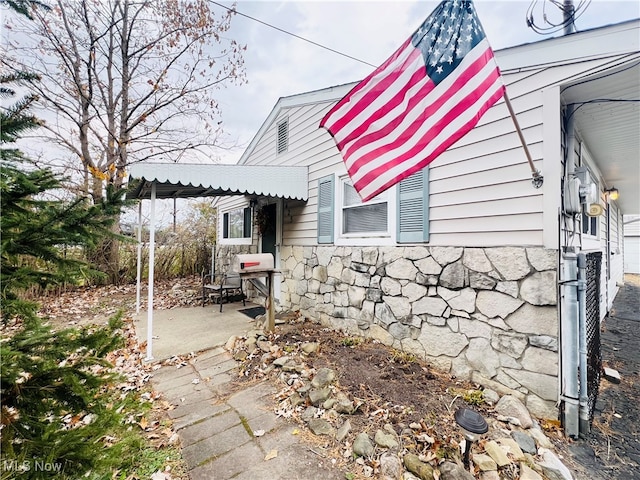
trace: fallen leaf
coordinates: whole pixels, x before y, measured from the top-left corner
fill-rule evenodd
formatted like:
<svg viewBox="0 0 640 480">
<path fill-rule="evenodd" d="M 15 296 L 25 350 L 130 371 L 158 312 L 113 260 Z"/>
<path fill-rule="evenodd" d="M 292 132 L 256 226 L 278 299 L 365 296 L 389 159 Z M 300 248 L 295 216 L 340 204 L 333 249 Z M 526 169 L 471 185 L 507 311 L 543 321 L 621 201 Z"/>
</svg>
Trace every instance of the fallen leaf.
<svg viewBox="0 0 640 480">
<path fill-rule="evenodd" d="M 300 430 L 296 428 L 294 428 L 292 432 L 291 431 L 292 435 L 296 435 L 300 434 Z"/>
<path fill-rule="evenodd" d="M 143 430 L 147 428 L 148 426 L 148 420 L 144 417 L 142 417 L 139 422 L 138 422 L 140 426 Z"/>
<path fill-rule="evenodd" d="M 278 453 L 276 449 L 272 449 L 265 457 L 265 461 L 267 461 L 277 457 Z"/>
</svg>

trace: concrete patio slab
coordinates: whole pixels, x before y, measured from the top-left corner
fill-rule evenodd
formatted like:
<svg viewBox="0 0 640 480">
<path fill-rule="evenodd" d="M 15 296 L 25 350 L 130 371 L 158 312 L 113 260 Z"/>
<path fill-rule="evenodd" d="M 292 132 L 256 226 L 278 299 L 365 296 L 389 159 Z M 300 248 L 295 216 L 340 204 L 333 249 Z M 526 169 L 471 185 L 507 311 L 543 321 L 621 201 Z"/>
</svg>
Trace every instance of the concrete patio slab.
<svg viewBox="0 0 640 480">
<path fill-rule="evenodd" d="M 152 346 L 153 361 L 163 360 L 176 355 L 183 355 L 224 345 L 232 335 L 242 335 L 252 328 L 254 324 L 253 319 L 239 312 L 239 310 L 259 306 L 248 301 L 246 307 L 239 303 L 224 304 L 223 312 L 219 312 L 219 305 L 208 305 L 204 307 L 189 307 L 164 310 L 154 310 L 152 330 L 153 337 Z M 148 318 L 147 311 L 142 311 L 133 317 L 138 341 L 143 342 L 147 340 Z"/>
</svg>

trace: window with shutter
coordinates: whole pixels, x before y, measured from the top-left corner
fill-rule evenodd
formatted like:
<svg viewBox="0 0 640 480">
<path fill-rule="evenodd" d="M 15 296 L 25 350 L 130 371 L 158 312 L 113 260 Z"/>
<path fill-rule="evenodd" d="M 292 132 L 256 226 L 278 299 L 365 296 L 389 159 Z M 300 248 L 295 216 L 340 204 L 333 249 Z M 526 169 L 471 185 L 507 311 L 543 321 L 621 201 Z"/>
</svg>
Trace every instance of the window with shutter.
<svg viewBox="0 0 640 480">
<path fill-rule="evenodd" d="M 288 126 L 288 117 L 280 121 L 277 125 L 277 154 L 285 153 L 288 149 L 288 135 L 289 131 Z"/>
<path fill-rule="evenodd" d="M 317 227 L 318 231 L 317 236 L 317 240 L 319 244 L 333 243 L 334 239 L 334 176 L 331 175 L 318 180 L 318 223 Z"/>
<path fill-rule="evenodd" d="M 223 214 L 223 238 L 228 239 L 232 239 L 251 238 L 251 207 L 246 207 L 244 208 L 240 208 Z"/>
<path fill-rule="evenodd" d="M 400 182 L 397 187 L 397 243 L 412 243 L 427 242 L 429 235 L 429 217 L 428 212 L 429 208 L 428 201 L 429 197 L 428 190 L 428 168 L 425 168 Z"/>
</svg>

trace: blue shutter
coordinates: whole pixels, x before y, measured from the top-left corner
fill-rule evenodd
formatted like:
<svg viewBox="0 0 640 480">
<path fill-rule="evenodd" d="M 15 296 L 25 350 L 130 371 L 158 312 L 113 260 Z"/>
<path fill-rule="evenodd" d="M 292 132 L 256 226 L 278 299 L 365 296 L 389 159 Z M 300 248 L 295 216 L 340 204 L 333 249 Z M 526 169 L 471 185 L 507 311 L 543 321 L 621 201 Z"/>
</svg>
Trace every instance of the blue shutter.
<svg viewBox="0 0 640 480">
<path fill-rule="evenodd" d="M 429 236 L 429 195 L 428 188 L 429 184 L 428 167 L 427 167 L 402 180 L 397 187 L 397 243 L 417 243 L 428 242 Z"/>
<path fill-rule="evenodd" d="M 318 223 L 317 227 L 318 235 L 317 240 L 319 244 L 324 243 L 333 243 L 334 237 L 334 175 L 332 175 L 318 179 Z"/>
</svg>

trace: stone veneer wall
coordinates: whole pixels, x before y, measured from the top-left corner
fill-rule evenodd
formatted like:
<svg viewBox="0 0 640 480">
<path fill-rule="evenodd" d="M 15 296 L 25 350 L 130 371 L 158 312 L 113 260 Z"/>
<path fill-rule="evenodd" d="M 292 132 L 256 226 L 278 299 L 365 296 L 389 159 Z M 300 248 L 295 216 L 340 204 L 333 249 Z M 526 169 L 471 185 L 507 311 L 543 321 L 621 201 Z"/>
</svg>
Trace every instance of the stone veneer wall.
<svg viewBox="0 0 640 480">
<path fill-rule="evenodd" d="M 416 354 L 443 370 L 498 391 L 515 395 L 522 400 L 533 414 L 547 418 L 557 418 L 558 376 L 557 251 L 535 247 L 464 248 L 460 247 L 351 247 L 319 246 L 315 247 L 282 247 L 281 266 L 284 270 L 280 304 L 286 308 L 299 309 L 303 315 L 332 328 L 378 340 L 392 347 Z"/>
</svg>

